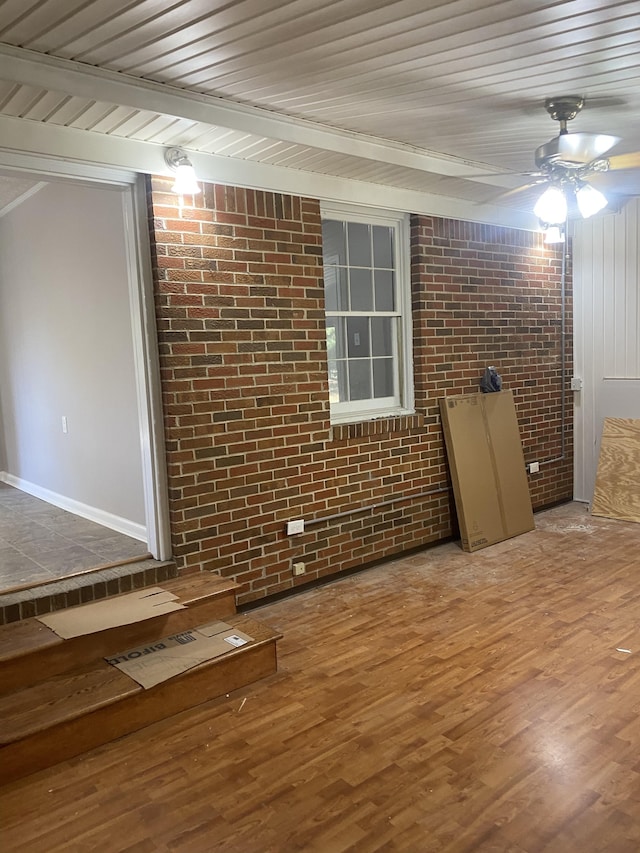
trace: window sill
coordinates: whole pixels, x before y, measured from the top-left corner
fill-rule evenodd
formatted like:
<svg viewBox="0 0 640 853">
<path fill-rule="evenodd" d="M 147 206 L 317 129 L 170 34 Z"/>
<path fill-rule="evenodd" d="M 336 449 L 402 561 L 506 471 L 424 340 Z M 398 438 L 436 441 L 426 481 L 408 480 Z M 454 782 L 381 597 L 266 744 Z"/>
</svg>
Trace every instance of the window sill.
<svg viewBox="0 0 640 853">
<path fill-rule="evenodd" d="M 331 440 L 336 441 L 365 437 L 383 435 L 422 428 L 425 420 L 424 415 L 418 414 L 410 414 L 396 416 L 382 417 L 366 421 L 351 423 L 333 424 L 331 428 Z"/>
</svg>

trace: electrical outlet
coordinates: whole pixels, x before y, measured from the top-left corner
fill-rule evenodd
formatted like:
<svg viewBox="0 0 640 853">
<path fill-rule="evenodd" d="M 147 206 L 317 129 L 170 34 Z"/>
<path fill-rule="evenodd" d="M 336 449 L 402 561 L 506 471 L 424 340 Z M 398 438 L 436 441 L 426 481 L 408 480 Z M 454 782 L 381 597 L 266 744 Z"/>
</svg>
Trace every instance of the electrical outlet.
<svg viewBox="0 0 640 853">
<path fill-rule="evenodd" d="M 293 564 L 293 576 L 299 576 L 305 574 L 306 570 L 306 566 L 304 562 L 297 562 Z"/>
<path fill-rule="evenodd" d="M 298 519 L 287 522 L 287 535 L 292 535 L 304 533 L 304 519 Z"/>
<path fill-rule="evenodd" d="M 68 423 L 67 418 L 66 416 L 62 416 L 61 420 L 62 426 L 62 430 L 63 434 L 67 434 L 68 432 Z"/>
<path fill-rule="evenodd" d="M 583 381 L 581 377 L 572 377 L 570 384 L 571 390 L 576 391 L 581 391 L 583 387 Z"/>
<path fill-rule="evenodd" d="M 530 462 L 528 468 L 529 466 L 529 473 L 534 474 L 534 473 L 538 473 L 540 469 L 540 465 L 539 462 Z"/>
</svg>

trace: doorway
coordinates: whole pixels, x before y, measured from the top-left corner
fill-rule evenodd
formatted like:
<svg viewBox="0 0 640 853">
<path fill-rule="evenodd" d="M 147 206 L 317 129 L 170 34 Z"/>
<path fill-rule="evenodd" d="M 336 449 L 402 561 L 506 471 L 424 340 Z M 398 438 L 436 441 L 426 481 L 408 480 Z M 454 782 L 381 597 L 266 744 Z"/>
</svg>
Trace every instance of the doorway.
<svg viewBox="0 0 640 853">
<path fill-rule="evenodd" d="M 0 564 L 1 590 L 34 578 L 34 562 L 48 575 L 65 576 L 64 557 L 68 553 L 69 574 L 123 560 L 150 555 L 161 561 L 170 556 L 157 360 L 157 345 L 150 278 L 144 187 L 137 176 L 94 169 L 91 176 L 58 174 L 59 166 L 52 164 L 53 173 L 10 170 L 0 174 L 37 184 L 37 191 L 26 192 L 0 219 L 0 479 L 3 483 L 0 509 Z M 11 583 L 9 565 L 23 566 Z"/>
</svg>

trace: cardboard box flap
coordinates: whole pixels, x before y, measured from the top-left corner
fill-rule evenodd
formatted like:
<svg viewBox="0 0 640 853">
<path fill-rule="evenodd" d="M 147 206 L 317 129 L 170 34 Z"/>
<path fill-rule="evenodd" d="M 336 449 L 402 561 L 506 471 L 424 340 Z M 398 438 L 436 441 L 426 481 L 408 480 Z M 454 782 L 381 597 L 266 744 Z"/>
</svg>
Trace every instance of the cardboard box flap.
<svg viewBox="0 0 640 853">
<path fill-rule="evenodd" d="M 139 590 L 135 592 L 39 616 L 38 620 L 50 628 L 63 639 L 81 636 L 141 621 L 185 608 L 185 606 L 177 601 L 177 596 L 159 587 L 153 587 Z"/>
<path fill-rule="evenodd" d="M 152 643 L 127 650 L 104 659 L 119 669 L 146 689 L 183 673 L 205 662 L 230 652 L 234 649 L 252 641 L 252 637 L 227 625 L 220 630 L 214 630 L 226 623 L 217 622 L 210 625 L 188 630 Z"/>
</svg>

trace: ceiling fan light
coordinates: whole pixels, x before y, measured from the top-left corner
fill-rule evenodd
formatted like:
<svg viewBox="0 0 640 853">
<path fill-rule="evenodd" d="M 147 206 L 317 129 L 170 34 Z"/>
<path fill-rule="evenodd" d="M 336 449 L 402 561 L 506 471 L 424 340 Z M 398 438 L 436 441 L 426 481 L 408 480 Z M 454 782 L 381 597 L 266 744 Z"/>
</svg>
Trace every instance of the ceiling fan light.
<svg viewBox="0 0 640 853">
<path fill-rule="evenodd" d="M 585 184 L 576 191 L 576 199 L 579 210 L 583 218 L 588 218 L 603 209 L 608 203 L 605 196 L 591 185 Z"/>
<path fill-rule="evenodd" d="M 565 243 L 565 236 L 563 231 L 557 224 L 549 227 L 545 230 L 544 237 L 544 244 L 550 244 Z"/>
<path fill-rule="evenodd" d="M 547 188 L 537 201 L 534 207 L 534 212 L 537 217 L 548 225 L 559 225 L 565 222 L 567 215 L 567 202 L 564 194 L 559 188 L 551 186 Z"/>
</svg>

